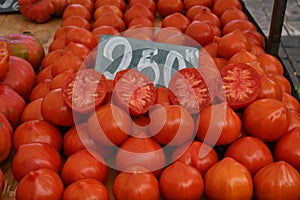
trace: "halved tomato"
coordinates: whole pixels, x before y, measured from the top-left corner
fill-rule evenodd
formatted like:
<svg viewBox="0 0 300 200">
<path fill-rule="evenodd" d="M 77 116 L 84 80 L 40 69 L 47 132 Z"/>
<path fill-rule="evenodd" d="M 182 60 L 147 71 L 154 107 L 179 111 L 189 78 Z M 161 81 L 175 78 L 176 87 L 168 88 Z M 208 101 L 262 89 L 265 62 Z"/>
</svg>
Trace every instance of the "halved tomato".
<svg viewBox="0 0 300 200">
<path fill-rule="evenodd" d="M 199 70 L 195 68 L 186 68 L 180 70 L 174 74 L 170 81 L 168 86 L 169 92 L 169 98 L 171 103 L 174 104 L 180 105 L 184 108 L 188 110 L 191 114 L 195 114 L 199 112 L 203 108 L 211 104 L 211 96 L 207 85 Z"/>
<path fill-rule="evenodd" d="M 220 73 L 222 77 L 226 99 L 230 107 L 234 109 L 244 108 L 251 103 L 258 97 L 260 88 L 261 80 L 260 76 L 256 70 L 250 66 L 246 64 L 242 63 L 233 63 L 225 66 L 221 68 Z"/>
<path fill-rule="evenodd" d="M 93 69 L 82 69 L 77 72 L 74 76 L 69 77 L 64 83 L 62 90 L 62 95 L 65 103 L 74 111 L 81 113 L 85 113 L 89 112 L 97 107 L 102 103 L 105 98 L 107 91 L 106 79 L 103 74 Z"/>
<path fill-rule="evenodd" d="M 149 79 L 146 75 L 139 71 L 134 69 L 126 69 L 124 70 L 118 71 L 114 80 L 114 89 L 112 98 L 117 102 L 117 104 L 126 109 L 128 109 L 131 115 L 138 115 L 146 113 L 154 103 L 155 99 L 155 90 L 153 82 Z"/>
</svg>

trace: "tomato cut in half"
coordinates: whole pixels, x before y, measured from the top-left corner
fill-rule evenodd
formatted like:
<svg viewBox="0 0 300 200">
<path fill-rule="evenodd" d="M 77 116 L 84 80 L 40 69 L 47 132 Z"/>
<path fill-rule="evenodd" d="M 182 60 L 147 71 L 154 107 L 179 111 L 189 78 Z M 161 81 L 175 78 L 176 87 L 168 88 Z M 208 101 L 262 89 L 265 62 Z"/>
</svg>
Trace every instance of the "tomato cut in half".
<svg viewBox="0 0 300 200">
<path fill-rule="evenodd" d="M 65 102 L 73 111 L 80 113 L 87 113 L 91 111 L 101 105 L 105 98 L 107 91 L 107 85 L 105 76 L 101 73 L 93 69 L 83 69 L 80 70 L 72 76 L 66 79 L 62 88 L 62 95 Z"/>
<path fill-rule="evenodd" d="M 139 71 L 134 69 L 126 69 L 118 72 L 117 73 L 114 80 L 114 89 L 112 99 L 120 106 L 125 109 L 129 110 L 129 114 L 134 116 L 143 114 L 147 112 L 154 103 L 155 99 L 155 90 L 153 82 L 146 75 Z"/>
<path fill-rule="evenodd" d="M 175 104 L 180 105 L 184 108 L 188 110 L 192 114 L 197 114 L 203 108 L 211 104 L 211 96 L 207 85 L 199 70 L 195 68 L 186 68 L 178 71 L 173 75 L 170 81 L 168 86 L 169 92 L 168 96 L 171 104 Z"/>
<path fill-rule="evenodd" d="M 236 109 L 244 108 L 251 103 L 258 97 L 261 83 L 261 79 L 259 74 L 255 69 L 248 65 L 243 63 L 233 63 L 225 66 L 221 68 L 220 73 L 223 81 L 226 100 L 231 108 Z"/>
<path fill-rule="evenodd" d="M 5 76 L 7 73 L 9 69 L 9 54 L 7 44 L 5 41 L 0 41 L 0 80 L 2 80 Z"/>
</svg>

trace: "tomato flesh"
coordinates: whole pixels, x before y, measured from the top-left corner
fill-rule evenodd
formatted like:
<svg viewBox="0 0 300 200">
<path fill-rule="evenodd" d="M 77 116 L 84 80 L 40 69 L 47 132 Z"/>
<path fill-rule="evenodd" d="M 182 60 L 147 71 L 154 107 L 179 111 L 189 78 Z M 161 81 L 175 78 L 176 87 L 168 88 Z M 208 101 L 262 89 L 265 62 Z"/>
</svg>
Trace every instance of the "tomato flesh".
<svg viewBox="0 0 300 200">
<path fill-rule="evenodd" d="M 101 73 L 92 69 L 84 69 L 79 71 L 75 74 L 67 79 L 64 83 L 62 88 L 62 92 L 63 98 L 66 104 L 74 111 L 81 113 L 86 113 L 91 111 L 96 108 L 104 101 L 107 91 L 107 87 L 106 80 L 105 76 Z"/>
<path fill-rule="evenodd" d="M 234 109 L 237 109 L 245 107 L 255 100 L 258 96 L 261 82 L 260 76 L 255 69 L 248 65 L 243 63 L 232 63 L 234 64 L 229 64 L 223 67 L 220 71 L 222 77 L 226 99 L 230 107 Z"/>
<path fill-rule="evenodd" d="M 199 112 L 203 108 L 211 104 L 211 96 L 208 87 L 200 73 L 196 68 L 186 68 L 180 70 L 174 74 L 170 81 L 168 86 L 169 92 L 169 98 L 171 103 L 174 104 L 180 105 L 184 108 L 188 110 L 191 114 L 195 114 Z"/>
<path fill-rule="evenodd" d="M 126 69 L 118 72 L 115 77 L 114 82 L 113 100 L 116 100 L 117 103 L 124 108 L 128 108 L 130 114 L 135 116 L 146 113 L 154 103 L 155 99 L 155 90 L 153 82 L 143 73 L 134 69 Z"/>
</svg>

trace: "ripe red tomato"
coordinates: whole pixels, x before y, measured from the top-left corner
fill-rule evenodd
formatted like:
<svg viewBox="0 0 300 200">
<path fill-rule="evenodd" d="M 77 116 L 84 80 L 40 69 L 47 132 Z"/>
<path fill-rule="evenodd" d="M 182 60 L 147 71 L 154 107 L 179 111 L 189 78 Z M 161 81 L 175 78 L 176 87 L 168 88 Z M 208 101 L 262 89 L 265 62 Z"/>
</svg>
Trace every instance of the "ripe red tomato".
<svg viewBox="0 0 300 200">
<path fill-rule="evenodd" d="M 5 77 L 9 69 L 9 61 L 10 55 L 8 49 L 7 43 L 4 41 L 0 41 L 0 81 Z"/>
<path fill-rule="evenodd" d="M 90 116 L 87 122 L 87 126 L 92 136 L 97 143 L 103 144 L 106 146 L 121 145 L 127 138 L 130 133 L 132 120 L 129 115 L 117 106 L 112 104 L 105 104 L 97 109 L 95 113 Z M 111 123 L 107 123 L 108 120 Z"/>
<path fill-rule="evenodd" d="M 234 54 L 238 52 L 242 49 L 247 49 L 245 50 L 249 51 L 251 47 L 249 42 L 241 30 L 236 30 L 227 34 L 222 37 L 221 38 L 218 44 L 218 55 L 226 59 L 230 59 Z"/>
<path fill-rule="evenodd" d="M 104 161 L 100 155 L 96 157 L 87 150 L 85 149 L 76 152 L 68 157 L 63 166 L 61 173 L 61 177 L 66 187 L 73 183 L 81 179 L 88 178 L 93 178 L 98 180 L 102 182 L 103 183 L 106 181 L 108 173 L 108 169 Z"/>
<path fill-rule="evenodd" d="M 282 98 L 282 102 L 286 105 L 288 109 L 293 110 L 294 110 L 299 113 L 300 113 L 300 104 L 298 100 L 293 96 L 292 95 L 285 92 L 283 92 Z"/>
<path fill-rule="evenodd" d="M 96 19 L 96 20 L 93 25 L 94 28 L 96 28 L 100 26 L 109 26 L 113 27 L 119 31 L 119 32 L 123 32 L 124 31 L 126 27 L 125 23 L 122 18 L 121 18 L 117 15 L 113 13 L 108 13 L 104 15 L 103 15 Z"/>
<path fill-rule="evenodd" d="M 168 88 L 160 87 L 156 87 L 155 89 L 156 95 L 155 93 L 155 98 L 156 96 L 154 104 L 158 104 L 163 106 L 167 106 L 171 104 L 170 103 L 168 96 Z"/>
<path fill-rule="evenodd" d="M 177 28 L 183 32 L 185 32 L 186 28 L 189 26 L 190 22 L 190 21 L 186 16 L 181 13 L 174 13 L 165 17 L 162 21 L 161 27 L 164 28 L 169 27 L 173 27 Z"/>
<path fill-rule="evenodd" d="M 290 122 L 289 126 L 288 131 L 290 131 L 297 127 L 300 127 L 300 113 L 297 112 L 293 110 L 291 110 L 289 111 L 290 115 Z"/>
<path fill-rule="evenodd" d="M 248 30 L 252 30 L 256 31 L 256 27 L 251 21 L 242 19 L 237 19 L 229 22 L 223 27 L 222 31 L 223 35 L 225 35 L 236 30 L 240 30 L 243 31 Z"/>
<path fill-rule="evenodd" d="M 248 136 L 240 138 L 231 144 L 230 144 L 225 153 L 225 157 L 230 157 L 234 159 L 246 167 L 249 171 L 252 176 L 253 177 L 259 169 L 273 162 L 273 157 L 271 152 L 267 145 L 261 140 L 255 137 Z"/>
<path fill-rule="evenodd" d="M 195 21 L 195 20 L 202 21 L 207 21 L 211 23 L 213 25 L 218 27 L 219 29 L 220 25 L 220 21 L 217 15 L 214 14 L 214 13 L 207 9 L 203 9 L 199 11 L 199 13 L 194 16 L 192 20 Z"/>
<path fill-rule="evenodd" d="M 126 25 L 127 25 L 135 18 L 143 17 L 147 17 L 149 19 L 154 22 L 154 16 L 153 14 L 144 4 L 140 3 L 136 3 L 134 4 L 128 8 L 124 15 L 124 18 L 123 18 Z"/>
<path fill-rule="evenodd" d="M 205 194 L 209 199 L 245 199 L 251 200 L 253 193 L 253 184 L 251 175 L 246 167 L 241 164 L 235 160 L 229 157 L 225 157 L 220 161 L 210 168 L 204 176 Z"/>
<path fill-rule="evenodd" d="M 299 160 L 300 154 L 299 155 L 300 150 L 299 145 L 298 146 L 300 139 L 300 127 L 296 127 L 282 136 L 276 143 L 274 147 L 274 159 L 277 161 L 284 161 L 288 163 L 293 166 L 293 167 L 299 171 L 300 171 L 300 164 Z"/>
<path fill-rule="evenodd" d="M 264 53 L 266 54 L 262 54 L 258 55 L 257 54 L 258 60 L 262 68 L 268 73 L 278 73 L 282 75 L 283 75 L 284 71 L 283 65 L 281 63 L 276 57 L 270 54 Z"/>
<path fill-rule="evenodd" d="M 22 123 L 26 121 L 35 120 L 44 120 L 41 110 L 41 106 L 43 99 L 44 98 L 39 98 L 32 101 L 27 104 L 22 112 L 21 117 L 21 121 Z"/>
<path fill-rule="evenodd" d="M 35 70 L 38 70 L 43 59 L 45 55 L 45 53 L 44 48 L 42 44 L 38 39 L 33 36 L 29 34 L 23 33 L 25 34 L 9 34 L 2 36 L 0 36 L 0 41 L 6 41 L 8 45 L 8 48 L 10 55 L 16 56 L 24 59 L 28 61 L 32 66 Z"/>
<path fill-rule="evenodd" d="M 5 115 L 1 112 L 0 113 L 0 129 L 4 129 L 2 130 L 7 133 L 12 139 L 13 136 L 13 128 Z"/>
<path fill-rule="evenodd" d="M 46 120 L 56 125 L 63 126 L 67 126 L 65 127 L 71 126 L 74 124 L 73 113 L 72 111 L 65 103 L 62 96 L 61 87 L 57 89 L 51 90 L 43 99 L 41 106 L 42 114 L 45 120 Z"/>
<path fill-rule="evenodd" d="M 29 172 L 19 183 L 16 192 L 16 198 L 19 199 L 27 199 L 38 200 L 43 199 L 60 200 L 63 194 L 64 190 L 64 186 L 58 174 L 54 171 L 50 169 L 45 168 L 41 168 L 41 169 L 34 170 Z"/>
<path fill-rule="evenodd" d="M 258 99 L 268 98 L 272 98 L 280 100 L 282 99 L 282 91 L 280 86 L 278 83 L 271 79 L 272 78 L 266 75 L 267 74 L 262 74 L 261 77 L 261 84 L 259 92 Z"/>
<path fill-rule="evenodd" d="M 195 5 L 190 8 L 191 9 L 186 10 L 186 11 L 185 15 L 188 19 L 193 20 L 194 17 L 199 13 L 205 11 L 211 11 L 210 8 L 207 7 L 202 5 Z"/>
<path fill-rule="evenodd" d="M 166 158 L 163 150 L 159 144 L 153 139 L 148 137 L 144 137 L 144 133 L 140 133 L 143 135 L 138 135 L 130 137 L 121 145 L 117 152 L 115 159 L 115 166 L 117 170 L 126 170 L 131 167 L 136 166 L 140 166 L 150 171 L 154 171 L 155 175 L 158 175 L 160 169 L 161 169 L 165 166 Z"/>
<path fill-rule="evenodd" d="M 185 0 L 183 1 L 184 5 L 185 11 L 187 11 L 191 9 L 192 7 L 200 5 L 201 6 L 205 6 L 209 8 L 211 8 L 213 5 L 213 0 Z"/>
<path fill-rule="evenodd" d="M 128 25 L 127 28 L 128 29 L 135 27 L 136 28 L 149 27 L 153 27 L 154 25 L 154 21 L 151 20 L 145 16 L 144 18 L 143 16 L 141 17 L 132 19 Z"/>
<path fill-rule="evenodd" d="M 11 133 L 6 131 L 2 128 L 0 128 L 0 163 L 1 163 L 6 160 L 9 156 L 11 152 L 12 148 L 12 138 Z"/>
<path fill-rule="evenodd" d="M 255 45 L 257 45 L 262 48 L 264 49 L 265 47 L 265 39 L 263 35 L 259 32 L 257 30 L 247 29 L 249 30 L 244 30 L 243 32 L 246 37 L 250 43 L 251 47 L 251 48 Z"/>
<path fill-rule="evenodd" d="M 243 121 L 244 127 L 247 133 L 260 139 L 264 141 L 272 142 L 278 139 L 288 131 L 290 120 L 289 112 L 286 106 L 279 100 L 270 98 L 260 99 L 255 101 L 246 108 L 243 115 Z"/>
<path fill-rule="evenodd" d="M 272 199 L 276 198 L 281 199 L 300 199 L 299 187 L 300 189 L 300 176 L 298 171 L 290 165 L 283 161 L 278 161 L 280 162 L 275 162 L 268 165 L 259 170 L 254 177 L 253 181 L 255 196 L 258 199 Z"/>
<path fill-rule="evenodd" d="M 213 41 L 214 37 L 214 33 L 211 25 L 202 21 L 194 20 L 196 21 L 191 22 L 189 26 L 186 29 L 185 34 L 193 39 L 201 45 L 203 46 Z"/>
<path fill-rule="evenodd" d="M 240 9 L 236 7 L 231 7 L 227 9 L 226 9 L 220 17 L 220 19 L 222 27 L 223 27 L 228 23 L 234 20 L 238 20 L 236 19 L 243 20 L 248 20 L 248 16 Z"/>
<path fill-rule="evenodd" d="M 255 100 L 256 100 L 259 94 L 261 85 L 261 80 L 260 76 L 255 69 L 248 65 L 243 63 L 232 63 L 225 66 L 220 69 L 220 73 L 223 81 L 224 89 L 226 100 L 230 107 L 234 109 L 238 109 L 243 108 L 247 106 Z"/>
<path fill-rule="evenodd" d="M 45 79 L 45 80 L 35 86 L 32 91 L 30 95 L 29 101 L 31 102 L 37 99 L 42 98 L 50 91 L 50 88 L 52 80 L 50 79 Z"/>
<path fill-rule="evenodd" d="M 80 28 L 84 28 L 85 29 L 90 30 L 91 28 L 90 22 L 89 22 L 83 17 L 79 15 L 73 15 L 71 16 L 70 16 L 62 20 L 61 27 L 68 26 L 75 26 Z"/>
<path fill-rule="evenodd" d="M 83 69 L 80 70 L 72 76 L 69 76 L 64 82 L 62 89 L 62 96 L 66 104 L 74 111 L 80 113 L 87 113 L 97 108 L 101 105 L 105 98 L 107 91 L 106 79 L 103 74 L 93 69 Z"/>
<path fill-rule="evenodd" d="M 108 14 L 108 13 L 112 13 L 115 14 L 121 18 L 123 18 L 123 14 L 121 10 L 116 5 L 108 4 L 107 5 L 103 5 L 97 8 L 94 13 L 93 16 L 93 17 L 95 21 L 102 16 Z"/>
<path fill-rule="evenodd" d="M 216 0 L 213 6 L 213 11 L 217 16 L 221 17 L 222 14 L 228 9 L 232 7 L 235 7 L 241 10 L 242 10 L 242 6 L 240 1 L 238 0 Z"/>
<path fill-rule="evenodd" d="M 55 76 L 52 80 L 50 86 L 50 91 L 55 89 L 62 88 L 64 84 L 65 81 L 70 77 L 74 75 L 74 72 L 71 70 L 66 70 L 68 71 L 64 71 Z"/>
<path fill-rule="evenodd" d="M 130 7 L 137 3 L 141 3 L 147 7 L 153 14 L 154 15 L 155 15 L 156 9 L 157 5 L 156 7 L 156 2 L 153 0 L 130 0 L 128 4 L 129 4 L 128 6 Z"/>
<path fill-rule="evenodd" d="M 109 193 L 105 185 L 101 182 L 96 179 L 92 178 L 85 178 L 77 181 L 68 186 L 65 190 L 62 197 L 62 200 L 75 200 L 90 199 L 109 200 Z"/>
<path fill-rule="evenodd" d="M 60 15 L 68 4 L 67 0 L 62 0 L 40 1 L 32 0 L 28 1 L 24 0 L 20 0 L 18 3 L 19 7 L 20 7 L 20 11 L 24 17 L 25 16 L 28 19 L 35 22 L 40 23 L 44 23 L 50 20 L 53 15 Z"/>
<path fill-rule="evenodd" d="M 126 6 L 124 0 L 95 0 L 94 4 L 96 9 L 101 6 L 106 5 L 114 5 L 118 7 L 121 11 L 123 13 L 125 12 Z"/>
<path fill-rule="evenodd" d="M 173 75 L 170 81 L 168 86 L 169 92 L 169 98 L 171 103 L 174 104 L 180 105 L 184 108 L 188 110 L 191 114 L 195 114 L 199 112 L 203 108 L 211 104 L 211 96 L 209 92 L 208 87 L 205 81 L 200 72 L 195 68 L 186 68 L 180 70 Z"/>
<path fill-rule="evenodd" d="M 201 199 L 204 192 L 204 186 L 202 177 L 199 171 L 193 167 L 185 164 L 181 162 L 175 162 L 167 167 L 163 172 L 159 180 L 160 191 L 162 196 L 166 199 Z"/>
<path fill-rule="evenodd" d="M 274 81 L 279 85 L 283 93 L 291 94 L 292 88 L 291 89 L 291 84 L 287 78 L 283 75 L 276 73 L 268 73 L 267 75 Z"/>
<path fill-rule="evenodd" d="M 119 35 L 120 33 L 117 29 L 112 26 L 103 25 L 101 26 L 96 27 L 92 30 L 92 34 L 94 35 L 98 42 L 99 43 L 100 38 L 102 34 L 115 35 Z"/>
<path fill-rule="evenodd" d="M 45 80 L 46 79 L 53 79 L 52 72 L 52 65 L 51 65 L 47 67 L 38 72 L 36 82 L 36 84 L 38 84 Z"/>
<path fill-rule="evenodd" d="M 213 145 L 222 145 L 229 144 L 235 141 L 240 135 L 242 126 L 241 121 L 239 117 L 229 105 L 225 102 L 219 104 L 208 106 L 202 110 L 201 109 L 198 122 L 197 137 L 205 143 Z"/>
<path fill-rule="evenodd" d="M 194 135 L 194 122 L 192 117 L 189 112 L 185 109 L 178 105 L 172 105 L 166 106 L 161 107 L 161 106 L 151 111 L 149 115 L 150 121 L 151 122 L 148 127 L 148 133 L 158 142 L 163 145 L 173 146 L 177 146 L 182 144 L 193 139 Z"/>
<path fill-rule="evenodd" d="M 96 39 L 94 38 L 93 34 L 89 31 L 83 28 L 75 27 L 73 28 L 72 28 L 68 31 L 67 32 L 65 36 L 65 46 L 67 46 L 70 42 L 79 43 L 83 44 L 91 50 L 93 50 L 97 45 L 98 44 Z"/>
<path fill-rule="evenodd" d="M 14 178 L 19 182 L 23 177 L 31 171 L 34 170 L 42 168 L 46 168 L 51 169 L 58 173 L 61 169 L 62 165 L 62 159 L 60 155 L 56 149 L 52 146 L 48 144 L 42 143 L 27 143 L 29 144 L 24 144 L 20 146 L 19 146 L 18 150 L 15 154 L 12 161 L 12 170 Z"/>
<path fill-rule="evenodd" d="M 91 13 L 93 13 L 94 9 L 94 0 L 87 0 L 83 1 L 79 0 L 71 0 L 67 2 L 70 4 L 81 4 L 86 7 L 89 11 Z"/>
<path fill-rule="evenodd" d="M 72 126 L 65 134 L 63 138 L 63 145 L 64 149 L 63 150 L 66 157 L 68 157 L 74 153 L 78 151 L 82 150 L 86 148 L 81 140 L 81 136 L 80 138 L 79 133 L 82 134 L 88 134 L 88 130 L 86 124 L 79 124 L 75 126 Z"/>
<path fill-rule="evenodd" d="M 33 89 L 36 83 L 35 73 L 30 63 L 24 59 L 14 56 L 10 56 L 9 63 L 9 69 L 5 77 L 1 82 L 1 83 L 10 87 L 15 90 L 18 94 L 24 98 L 24 100 L 28 100 Z"/>
<path fill-rule="evenodd" d="M 13 128 L 15 128 L 19 125 L 20 121 L 20 117 L 22 112 L 26 105 L 26 104 L 23 98 L 16 92 L 11 88 L 8 86 L 1 84 L 0 85 L 0 112 L 4 114 L 10 123 Z"/>
<path fill-rule="evenodd" d="M 81 4 L 77 3 L 72 3 L 74 4 L 68 4 L 64 10 L 62 17 L 63 20 L 71 16 L 80 16 L 87 20 L 89 22 L 91 21 L 92 17 L 92 16 L 88 8 Z"/>
<path fill-rule="evenodd" d="M 54 62 L 51 69 L 52 77 L 54 78 L 58 75 L 64 72 L 69 71 L 70 73 L 70 71 L 75 73 L 76 72 L 82 67 L 83 60 L 75 55 L 70 51 L 66 51 L 68 52 L 65 52 L 58 58 L 56 62 Z"/>
<path fill-rule="evenodd" d="M 182 145 L 182 147 L 177 148 L 173 153 L 171 159 L 172 161 L 176 161 L 183 162 L 184 164 L 192 166 L 198 170 L 201 174 L 203 176 L 205 175 L 208 169 L 218 162 L 218 156 L 215 150 L 210 146 L 204 143 L 194 140 L 187 148 L 186 145 Z"/>
<path fill-rule="evenodd" d="M 0 194 L 2 194 L 5 186 L 5 179 L 2 171 L 0 168 Z"/>
<path fill-rule="evenodd" d="M 154 174 L 141 167 L 135 166 L 119 173 L 114 180 L 113 185 L 113 193 L 115 198 L 118 199 L 129 199 L 133 200 L 146 199 L 159 199 L 159 184 Z"/>
<path fill-rule="evenodd" d="M 32 120 L 24 122 L 18 126 L 14 133 L 13 144 L 14 151 L 17 152 L 19 147 L 23 144 L 34 143 L 45 143 L 51 145 L 52 145 L 59 153 L 62 147 L 62 135 L 61 131 L 57 127 L 50 123 L 44 120 Z"/>
<path fill-rule="evenodd" d="M 169 15 L 177 12 L 182 13 L 184 8 L 182 0 L 158 0 L 157 3 L 157 10 L 161 17 L 165 17 Z"/>
<path fill-rule="evenodd" d="M 114 81 L 114 88 L 112 98 L 112 100 L 116 102 L 120 107 L 124 108 L 126 112 L 128 112 L 132 115 L 140 115 L 146 113 L 154 103 L 155 99 L 154 84 L 146 75 L 139 71 L 134 69 L 127 69 L 117 72 Z"/>
</svg>

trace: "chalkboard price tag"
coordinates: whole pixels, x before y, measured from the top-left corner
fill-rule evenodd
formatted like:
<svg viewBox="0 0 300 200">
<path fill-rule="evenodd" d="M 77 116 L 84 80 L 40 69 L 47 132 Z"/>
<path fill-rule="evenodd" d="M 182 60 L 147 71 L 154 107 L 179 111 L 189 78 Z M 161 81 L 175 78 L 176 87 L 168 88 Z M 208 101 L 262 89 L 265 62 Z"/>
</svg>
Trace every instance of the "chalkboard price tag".
<svg viewBox="0 0 300 200">
<path fill-rule="evenodd" d="M 16 12 L 20 10 L 19 9 L 18 0 L 0 0 L 0 13 L 12 12 Z"/>
<path fill-rule="evenodd" d="M 112 79 L 118 71 L 129 68 L 137 69 L 148 76 L 152 80 L 155 85 L 167 86 L 173 74 L 177 71 L 184 68 L 196 68 L 198 65 L 199 53 L 200 49 L 192 47 L 167 44 L 156 42 L 128 38 L 120 36 L 102 35 L 98 47 L 95 68 L 98 71 L 104 74 L 107 78 Z"/>
</svg>

